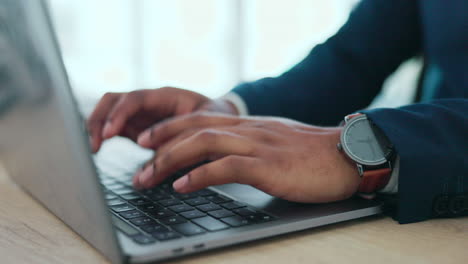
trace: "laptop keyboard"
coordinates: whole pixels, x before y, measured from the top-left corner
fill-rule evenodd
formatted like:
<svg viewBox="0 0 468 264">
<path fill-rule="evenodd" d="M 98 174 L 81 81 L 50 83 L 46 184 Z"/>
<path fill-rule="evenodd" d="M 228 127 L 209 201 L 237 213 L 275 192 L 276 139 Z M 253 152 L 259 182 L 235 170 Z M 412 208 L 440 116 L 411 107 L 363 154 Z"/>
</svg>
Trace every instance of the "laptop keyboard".
<svg viewBox="0 0 468 264">
<path fill-rule="evenodd" d="M 107 204 L 112 214 L 112 219 L 116 228 L 139 244 L 149 244 L 199 235 L 222 230 L 271 221 L 275 219 L 273 216 L 243 203 L 231 199 L 210 189 L 204 189 L 196 192 L 185 194 L 178 194 L 172 187 L 172 181 L 166 182 L 152 189 L 139 191 L 133 189 L 131 181 L 132 174 L 128 173 L 124 176 L 112 177 L 100 170 L 100 178 Z"/>
</svg>

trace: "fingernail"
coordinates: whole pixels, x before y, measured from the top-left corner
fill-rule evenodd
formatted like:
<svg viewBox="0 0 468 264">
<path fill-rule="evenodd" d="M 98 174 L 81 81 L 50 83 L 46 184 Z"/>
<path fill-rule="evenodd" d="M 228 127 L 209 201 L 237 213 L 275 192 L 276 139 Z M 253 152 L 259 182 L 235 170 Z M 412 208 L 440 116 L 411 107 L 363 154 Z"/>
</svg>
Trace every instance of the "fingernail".
<svg viewBox="0 0 468 264">
<path fill-rule="evenodd" d="M 176 191 L 185 189 L 188 186 L 189 182 L 189 175 L 187 174 L 177 180 L 173 183 L 173 187 Z"/>
<path fill-rule="evenodd" d="M 105 138 L 107 138 L 108 134 L 109 136 L 112 128 L 111 122 L 107 121 L 105 125 L 104 126 L 102 133 L 102 137 Z"/>
<path fill-rule="evenodd" d="M 147 168 L 139 175 L 139 179 L 140 185 L 145 186 L 148 182 L 154 175 L 154 163 L 153 165 L 147 166 Z"/>
<path fill-rule="evenodd" d="M 150 140 L 151 132 L 147 130 L 140 134 L 140 135 L 137 140 L 138 144 L 142 146 L 148 146 L 150 144 Z"/>
</svg>

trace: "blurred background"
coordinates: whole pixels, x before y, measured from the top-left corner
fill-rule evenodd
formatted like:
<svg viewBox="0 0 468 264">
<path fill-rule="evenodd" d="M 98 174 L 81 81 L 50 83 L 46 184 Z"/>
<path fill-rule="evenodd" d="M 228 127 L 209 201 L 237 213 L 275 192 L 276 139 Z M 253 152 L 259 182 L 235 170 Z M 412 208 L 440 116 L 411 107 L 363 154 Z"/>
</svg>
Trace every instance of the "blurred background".
<svg viewBox="0 0 468 264">
<path fill-rule="evenodd" d="M 53 18 L 66 66 L 73 88 L 80 91 L 80 95 L 96 99 L 108 91 L 122 92 L 142 88 L 154 88 L 168 85 L 189 89 L 211 97 L 217 97 L 226 93 L 238 83 L 268 76 L 276 76 L 300 61 L 315 45 L 324 41 L 339 29 L 359 0 L 141 0 L 82 0 L 78 1 L 60 0 L 50 0 Z M 372 106 L 396 106 L 408 103 L 412 100 L 416 78 L 421 64 L 415 59 L 404 64 L 386 83 L 384 92 Z"/>
</svg>

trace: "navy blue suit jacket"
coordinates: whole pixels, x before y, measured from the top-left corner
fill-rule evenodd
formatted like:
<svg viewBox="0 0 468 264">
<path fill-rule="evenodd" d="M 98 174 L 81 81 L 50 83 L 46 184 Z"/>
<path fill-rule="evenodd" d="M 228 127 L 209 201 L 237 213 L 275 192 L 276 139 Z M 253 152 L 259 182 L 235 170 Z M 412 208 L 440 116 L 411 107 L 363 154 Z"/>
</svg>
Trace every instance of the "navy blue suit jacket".
<svg viewBox="0 0 468 264">
<path fill-rule="evenodd" d="M 380 127 L 394 144 L 400 157 L 399 190 L 396 198 L 395 217 L 401 223 L 415 222 L 438 216 L 453 216 L 468 214 L 468 21 L 468 0 L 391 0 L 363 0 L 351 14 L 348 21 L 338 32 L 324 43 L 315 47 L 305 59 L 290 70 L 275 78 L 267 78 L 240 85 L 233 90 L 244 99 L 251 114 L 282 116 L 317 125 L 335 125 L 346 115 L 366 107 L 381 89 L 383 81 L 405 60 L 416 55 L 423 55 L 427 63 L 438 69 L 439 77 L 430 96 L 431 100 L 393 109 L 376 109 L 363 111 Z"/>
</svg>

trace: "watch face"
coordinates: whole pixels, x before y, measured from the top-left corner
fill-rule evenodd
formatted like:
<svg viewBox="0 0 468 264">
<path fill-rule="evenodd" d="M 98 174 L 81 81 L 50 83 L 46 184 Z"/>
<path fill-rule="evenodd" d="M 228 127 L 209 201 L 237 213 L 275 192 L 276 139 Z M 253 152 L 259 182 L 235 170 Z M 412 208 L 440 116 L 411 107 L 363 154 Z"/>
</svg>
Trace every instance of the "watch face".
<svg viewBox="0 0 468 264">
<path fill-rule="evenodd" d="M 385 163 L 388 157 L 391 153 L 392 147 L 389 141 L 382 132 L 378 131 L 378 128 L 371 124 L 364 114 L 363 116 L 356 117 L 350 120 L 342 134 L 341 138 L 342 146 L 345 151 L 352 159 L 361 164 L 368 165 L 379 165 Z"/>
</svg>

